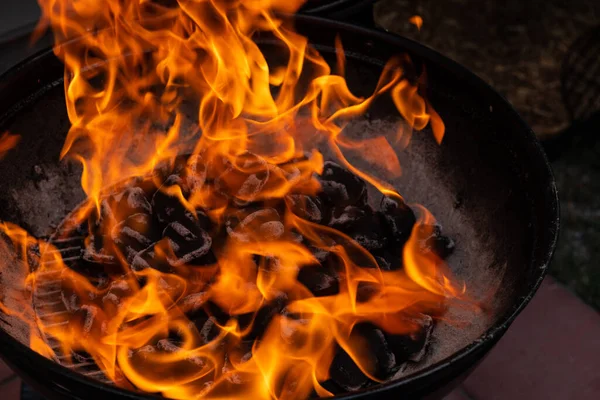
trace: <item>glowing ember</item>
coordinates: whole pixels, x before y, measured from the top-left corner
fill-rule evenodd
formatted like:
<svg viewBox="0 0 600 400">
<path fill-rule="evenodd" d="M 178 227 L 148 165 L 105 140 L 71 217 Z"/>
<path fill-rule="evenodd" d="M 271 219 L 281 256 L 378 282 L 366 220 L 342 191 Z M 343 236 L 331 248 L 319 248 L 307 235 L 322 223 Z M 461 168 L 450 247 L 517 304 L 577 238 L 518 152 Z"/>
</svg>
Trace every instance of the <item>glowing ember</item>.
<svg viewBox="0 0 600 400">
<path fill-rule="evenodd" d="M 442 260 L 454 244 L 442 237 L 432 215 L 418 205 L 411 210 L 391 185 L 348 162 L 345 155 L 349 150 L 394 178 L 402 172 L 393 146 L 406 144 L 411 134 L 405 130 L 360 140 L 345 135 L 344 128 L 350 119 L 364 114 L 377 96 L 389 95 L 408 124 L 419 131 L 429 124 L 438 143 L 442 141 L 445 125 L 404 75 L 400 58 L 387 63 L 372 97 L 358 98 L 350 92 L 344 79 L 345 62 L 339 41 L 337 75 L 306 39 L 294 32 L 291 20 L 275 13 L 296 11 L 302 1 L 276 0 L 251 1 L 41 0 L 45 24 L 50 24 L 59 43 L 54 52 L 64 61 L 67 109 L 72 125 L 61 154 L 83 164 L 81 184 L 89 199 L 68 218 L 53 243 L 82 236 L 84 251 L 68 260 L 53 244 L 37 240 L 15 225 L 2 224 L 2 230 L 28 272 L 23 292 L 31 294 L 19 310 L 0 303 L 2 311 L 31 323 L 31 349 L 67 365 L 89 359 L 116 385 L 177 398 L 304 398 L 311 395 L 326 396 L 390 378 L 406 361 L 418 359 L 435 317 L 442 315 L 449 299 L 463 299 L 466 287 L 456 284 Z M 276 38 L 287 61 L 283 65 L 269 64 L 253 37 L 259 33 Z M 326 162 L 317 147 L 326 143 L 339 163 Z M 373 210 L 368 193 L 369 187 L 381 197 L 381 205 Z M 61 296 L 56 302 L 46 296 Z"/>
</svg>

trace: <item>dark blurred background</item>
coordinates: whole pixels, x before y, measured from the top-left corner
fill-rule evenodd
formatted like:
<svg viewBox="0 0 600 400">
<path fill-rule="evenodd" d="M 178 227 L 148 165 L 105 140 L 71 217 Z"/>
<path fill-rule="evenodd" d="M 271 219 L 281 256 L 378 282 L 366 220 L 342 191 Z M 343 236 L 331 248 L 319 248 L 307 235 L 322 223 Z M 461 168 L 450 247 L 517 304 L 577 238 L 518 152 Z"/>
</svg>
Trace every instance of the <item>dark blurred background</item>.
<svg viewBox="0 0 600 400">
<path fill-rule="evenodd" d="M 600 0 L 506 0 L 502 2 L 479 0 L 380 0 L 374 8 L 374 19 L 377 27 L 418 40 L 466 66 L 493 86 L 512 103 L 546 145 L 552 158 L 561 198 L 562 226 L 558 249 L 551 267 L 551 274 L 566 285 L 592 306 L 600 311 L 600 170 L 600 153 L 598 113 L 600 106 Z M 27 45 L 26 35 L 31 31 L 39 15 L 36 0 L 1 0 L 0 5 L 0 73 L 36 50 Z M 419 14 L 424 20 L 420 33 L 408 19 Z M 46 37 L 37 47 L 49 46 L 50 39 Z"/>
</svg>

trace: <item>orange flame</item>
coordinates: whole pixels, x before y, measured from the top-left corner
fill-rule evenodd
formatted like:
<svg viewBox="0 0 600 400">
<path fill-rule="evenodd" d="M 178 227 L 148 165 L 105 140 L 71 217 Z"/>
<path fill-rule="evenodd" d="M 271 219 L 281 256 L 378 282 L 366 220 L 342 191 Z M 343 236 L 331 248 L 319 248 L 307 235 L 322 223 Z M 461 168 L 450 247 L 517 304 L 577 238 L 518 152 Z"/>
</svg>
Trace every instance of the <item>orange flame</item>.
<svg viewBox="0 0 600 400">
<path fill-rule="evenodd" d="M 0 160 L 4 158 L 8 151 L 16 147 L 20 140 L 20 136 L 11 134 L 8 132 L 4 132 L 0 138 Z"/>
<path fill-rule="evenodd" d="M 417 27 L 418 31 L 420 31 L 423 24 L 423 20 L 421 16 L 417 15 L 415 15 L 409 18 L 409 22 Z"/>
<path fill-rule="evenodd" d="M 287 198 L 288 194 L 316 194 L 321 188 L 315 176 L 323 172 L 323 157 L 314 143 L 326 142 L 343 165 L 387 195 L 402 198 L 389 183 L 351 164 L 345 154 L 353 152 L 394 178 L 402 172 L 392 141 L 384 135 L 358 140 L 343 135 L 347 121 L 366 112 L 377 97 L 388 94 L 411 129 L 421 130 L 430 124 L 439 143 L 443 139 L 444 123 L 404 75 L 400 58 L 388 62 L 371 97 L 355 97 L 344 80 L 345 58 L 340 39 L 336 40 L 338 64 L 336 74 L 304 37 L 293 31 L 291 20 L 276 13 L 297 11 L 302 1 L 274 0 L 249 1 L 203 0 L 154 1 L 148 0 L 39 0 L 44 14 L 39 27 L 52 26 L 58 44 L 54 53 L 64 61 L 66 105 L 71 124 L 61 155 L 76 158 L 83 166 L 81 183 L 89 201 L 74 213 L 70 223 L 75 225 L 103 212 L 111 188 L 137 176 L 152 180 L 156 169 L 165 164 L 173 165 L 178 154 L 190 154 L 184 173 L 189 194 L 184 195 L 183 184 L 161 185 L 160 192 L 178 199 L 191 214 L 203 208 L 211 222 L 222 227 L 226 218 L 239 214 L 238 204 Z M 158 262 L 173 265 L 173 271 L 164 272 L 157 268 L 133 269 L 127 254 L 119 254 L 117 273 L 103 286 L 70 269 L 52 245 L 31 237 L 15 225 L 3 224 L 2 230 L 28 268 L 27 282 L 32 291 L 50 282 L 59 281 L 69 313 L 56 313 L 51 306 L 36 309 L 32 326 L 41 336 L 32 335 L 31 348 L 47 357 L 57 359 L 59 354 L 47 345 L 48 338 L 58 341 L 62 355 L 84 350 L 115 384 L 176 398 L 306 398 L 313 390 L 320 396 L 332 395 L 321 383 L 327 380 L 336 345 L 345 350 L 366 376 L 379 381 L 361 338 L 352 332 L 357 324 L 368 321 L 391 333 L 409 333 L 418 329 L 409 317 L 419 312 L 443 312 L 445 299 L 464 298 L 464 288 L 456 284 L 442 261 L 419 247 L 434 219 L 424 208 L 404 251 L 404 269 L 383 272 L 369 251 L 340 231 L 285 213 L 280 223 L 270 219 L 268 207 L 252 218 L 244 215 L 210 265 L 173 264 L 174 250 L 167 240 L 158 242 L 152 249 Z M 315 248 L 328 250 L 341 264 L 340 293 L 317 298 L 296 279 L 302 268 L 320 268 L 319 262 L 307 247 L 285 233 L 294 230 L 310 241 Z M 287 302 L 286 313 L 275 315 L 260 340 L 252 339 L 253 325 L 262 306 L 276 303 L 284 296 Z M 287 60 L 280 65 L 268 60 L 253 38 L 260 31 L 276 38 Z M 234 317 L 223 320 L 213 316 L 199 330 L 187 315 L 214 304 Z M 102 229 L 108 237 L 126 215 L 113 215 Z M 366 300 L 358 295 L 365 284 L 372 289 Z M 261 182 L 247 178 L 259 174 L 265 178 Z M 178 343 L 167 340 L 176 331 Z"/>
</svg>

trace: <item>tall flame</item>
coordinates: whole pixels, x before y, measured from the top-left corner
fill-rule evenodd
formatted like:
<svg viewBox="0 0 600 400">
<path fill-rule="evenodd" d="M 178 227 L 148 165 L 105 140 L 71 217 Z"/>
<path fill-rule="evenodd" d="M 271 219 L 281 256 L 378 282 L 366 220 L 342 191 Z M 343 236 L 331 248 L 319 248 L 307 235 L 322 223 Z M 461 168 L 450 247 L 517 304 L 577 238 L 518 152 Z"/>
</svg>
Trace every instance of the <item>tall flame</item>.
<svg viewBox="0 0 600 400">
<path fill-rule="evenodd" d="M 393 144 L 408 140 L 406 133 L 395 141 L 383 135 L 357 141 L 343 134 L 349 120 L 365 113 L 377 97 L 388 94 L 409 126 L 419 131 L 430 124 L 439 143 L 443 139 L 444 123 L 404 75 L 401 58 L 393 58 L 385 67 L 372 95 L 363 99 L 351 93 L 344 78 L 345 58 L 340 40 L 336 41 L 338 62 L 335 74 L 322 56 L 293 27 L 292 19 L 281 15 L 295 12 L 303 1 L 277 0 L 232 1 L 224 0 L 39 0 L 44 14 L 39 29 L 51 26 L 56 37 L 55 54 L 64 62 L 66 106 L 71 125 L 60 156 L 74 158 L 83 165 L 81 184 L 89 200 L 75 215 L 75 224 L 100 211 L 108 188 L 134 177 L 149 176 L 164 163 L 173 164 L 179 154 L 191 154 L 186 168 L 207 169 L 205 176 L 220 177 L 237 203 L 284 198 L 290 193 L 316 194 L 320 189 L 316 176 L 323 171 L 323 156 L 313 143 L 326 142 L 343 165 L 387 195 L 402 198 L 390 184 L 351 164 L 345 155 L 349 149 L 394 177 L 402 172 Z M 287 237 L 267 237 L 249 222 L 241 228 L 250 239 L 227 242 L 215 265 L 200 269 L 191 265 L 179 265 L 176 275 L 150 268 L 132 272 L 123 256 L 124 273 L 102 288 L 66 266 L 54 246 L 33 238 L 16 226 L 4 223 L 2 229 L 26 263 L 28 287 L 35 288 L 52 277 L 60 279 L 64 289 L 85 300 L 70 320 L 51 315 L 33 320 L 32 327 L 42 335 L 32 335 L 31 347 L 44 356 L 58 358 L 46 339 L 58 340 L 62 355 L 84 350 L 116 385 L 159 393 L 170 398 L 306 398 L 313 390 L 320 396 L 332 395 L 321 383 L 326 380 L 336 345 L 345 350 L 366 376 L 380 381 L 360 338 L 352 333 L 357 324 L 368 321 L 391 333 L 409 333 L 417 329 L 408 316 L 425 311 L 442 312 L 444 299 L 464 297 L 464 289 L 455 283 L 441 260 L 419 248 L 434 218 L 423 208 L 418 209 L 420 217 L 403 252 L 404 269 L 384 272 L 366 250 L 343 233 L 288 214 L 284 222 L 320 248 L 327 249 L 341 261 L 344 271 L 338 295 L 315 297 L 296 280 L 300 268 L 315 268 L 319 263 L 305 246 Z M 212 302 L 232 315 L 255 315 L 262 305 L 276 301 L 284 293 L 288 300 L 287 315 L 276 315 L 260 341 L 250 342 L 246 352 L 241 351 L 251 336 L 252 324 L 243 325 L 236 319 L 213 321 L 215 334 L 209 340 L 191 324 L 185 314 Z M 178 197 L 188 210 L 207 209 L 210 220 L 219 225 L 236 210 L 201 180 L 194 183 L 191 195 L 185 197 L 177 184 L 160 189 Z M 275 38 L 286 61 L 280 65 L 271 64 L 253 39 L 259 34 Z M 238 176 L 250 173 L 269 173 L 267 184 L 249 189 Z M 367 300 L 358 298 L 359 287 L 366 284 L 376 288 Z M 159 243 L 155 249 L 159 258 L 169 258 L 171 249 Z M 166 340 L 173 331 L 181 338 L 177 346 Z M 255 265 L 254 255 L 260 255 L 270 265 Z M 2 304 L 3 312 L 16 313 Z"/>
</svg>

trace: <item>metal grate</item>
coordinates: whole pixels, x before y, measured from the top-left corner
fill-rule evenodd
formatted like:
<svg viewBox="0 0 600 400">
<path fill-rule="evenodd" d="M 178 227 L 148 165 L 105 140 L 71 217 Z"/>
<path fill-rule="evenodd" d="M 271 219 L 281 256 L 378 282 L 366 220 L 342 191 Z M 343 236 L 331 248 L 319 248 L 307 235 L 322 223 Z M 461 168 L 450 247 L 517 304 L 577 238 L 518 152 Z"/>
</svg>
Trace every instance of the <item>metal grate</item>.
<svg viewBox="0 0 600 400">
<path fill-rule="evenodd" d="M 61 270 L 57 270 L 37 275 L 36 287 L 33 296 L 33 305 L 36 316 L 45 326 L 49 327 L 68 324 L 71 314 L 62 300 L 61 280 Z M 111 380 L 100 370 L 93 359 L 77 353 L 64 354 L 56 339 L 45 335 L 44 339 L 57 355 L 54 361 L 78 373 L 102 382 L 112 384 Z M 64 263 L 69 267 L 75 267 L 82 257 L 84 237 L 77 236 L 50 240 L 50 242 L 60 254 Z"/>
</svg>

